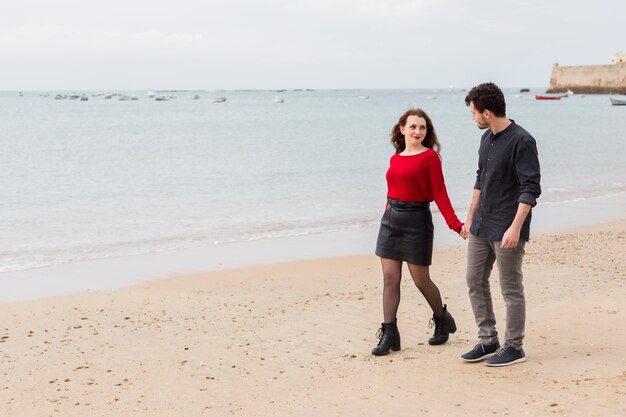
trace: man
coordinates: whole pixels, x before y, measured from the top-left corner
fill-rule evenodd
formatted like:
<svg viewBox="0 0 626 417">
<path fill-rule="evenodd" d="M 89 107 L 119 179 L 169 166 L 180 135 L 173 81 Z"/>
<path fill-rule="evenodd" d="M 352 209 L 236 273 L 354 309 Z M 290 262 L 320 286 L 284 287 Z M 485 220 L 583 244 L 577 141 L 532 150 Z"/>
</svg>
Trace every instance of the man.
<svg viewBox="0 0 626 417">
<path fill-rule="evenodd" d="M 523 284 L 522 263 L 525 243 L 529 240 L 531 210 L 540 194 L 540 168 L 535 140 L 529 133 L 506 116 L 505 98 L 499 87 L 492 83 L 483 83 L 471 89 L 465 99 L 474 119 L 480 129 L 487 129 L 481 139 L 477 175 L 472 202 L 462 233 L 463 238 L 469 237 L 468 250 L 467 281 L 470 299 L 478 329 L 479 343 L 470 351 L 462 355 L 462 359 L 468 362 L 478 362 L 485 359 L 488 366 L 506 366 L 525 361 L 525 354 L 522 348 L 525 328 L 525 300 Z M 506 329 L 504 345 L 500 348 L 490 289 L 489 278 L 494 262 L 497 262 L 501 289 L 506 306 Z"/>
</svg>

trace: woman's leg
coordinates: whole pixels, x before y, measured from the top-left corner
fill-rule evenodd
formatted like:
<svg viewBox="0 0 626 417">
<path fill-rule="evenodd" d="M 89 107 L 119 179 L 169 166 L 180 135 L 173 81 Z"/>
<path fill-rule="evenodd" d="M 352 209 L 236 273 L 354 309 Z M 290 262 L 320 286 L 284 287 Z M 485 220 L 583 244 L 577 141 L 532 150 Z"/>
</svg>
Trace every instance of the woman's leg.
<svg viewBox="0 0 626 417">
<path fill-rule="evenodd" d="M 390 323 L 395 322 L 400 301 L 400 289 L 402 270 L 402 261 L 394 260 L 385 258 L 381 258 L 381 262 L 383 271 L 383 303 L 384 323 Z"/>
<path fill-rule="evenodd" d="M 448 341 L 450 333 L 455 333 L 457 329 L 455 321 L 451 314 L 447 311 L 446 306 L 442 305 L 442 301 L 440 293 L 437 287 L 429 277 L 429 266 L 421 266 L 409 264 L 409 269 L 416 285 L 429 304 L 434 314 L 429 324 L 435 327 L 433 336 L 427 340 L 430 345 L 441 345 Z"/>
<path fill-rule="evenodd" d="M 372 354 L 376 356 L 388 355 L 392 350 L 397 351 L 401 349 L 400 335 L 397 326 L 396 316 L 400 300 L 400 289 L 402 266 L 402 261 L 393 260 L 381 257 L 381 261 L 383 272 L 383 306 L 384 320 L 377 335 L 379 339 L 377 346 L 372 349 Z"/>
<path fill-rule="evenodd" d="M 425 266 L 410 264 L 408 264 L 409 270 L 416 286 L 425 298 L 432 310 L 435 316 L 441 317 L 443 313 L 443 305 L 440 293 L 438 288 L 431 279 L 429 273 L 429 266 Z"/>
</svg>

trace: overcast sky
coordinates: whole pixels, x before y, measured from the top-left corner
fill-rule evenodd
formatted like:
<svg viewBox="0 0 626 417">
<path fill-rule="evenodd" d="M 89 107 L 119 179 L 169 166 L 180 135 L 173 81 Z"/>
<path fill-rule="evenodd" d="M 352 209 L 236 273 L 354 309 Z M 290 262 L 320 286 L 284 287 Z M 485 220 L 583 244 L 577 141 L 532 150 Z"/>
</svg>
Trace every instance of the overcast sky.
<svg viewBox="0 0 626 417">
<path fill-rule="evenodd" d="M 340 88 L 386 88 L 467 87 L 490 79 L 505 87 L 544 87 L 548 85 L 553 61 L 562 65 L 605 64 L 616 51 L 626 51 L 626 0 L 533 0 L 527 1 L 481 0 L 125 0 L 9 0 L 0 13 L 0 90 L 209 89 Z"/>
</svg>

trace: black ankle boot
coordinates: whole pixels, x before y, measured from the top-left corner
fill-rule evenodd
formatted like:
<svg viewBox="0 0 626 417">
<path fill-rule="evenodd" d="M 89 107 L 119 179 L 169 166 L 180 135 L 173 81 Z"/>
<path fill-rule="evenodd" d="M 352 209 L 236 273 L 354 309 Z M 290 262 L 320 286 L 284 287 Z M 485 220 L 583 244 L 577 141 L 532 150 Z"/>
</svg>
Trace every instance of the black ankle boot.
<svg viewBox="0 0 626 417">
<path fill-rule="evenodd" d="M 443 305 L 443 313 L 441 317 L 434 316 L 430 321 L 429 327 L 433 328 L 433 322 L 435 328 L 433 336 L 427 342 L 431 345 L 439 345 L 443 344 L 448 341 L 449 337 L 449 333 L 455 333 L 457 329 L 454 319 L 451 314 L 447 310 L 447 305 Z"/>
<path fill-rule="evenodd" d="M 382 323 L 377 335 L 379 338 L 379 342 L 377 346 L 372 349 L 372 354 L 376 356 L 380 356 L 389 354 L 390 350 L 399 351 L 401 347 L 400 340 L 400 335 L 397 326 L 397 319 L 390 323 Z"/>
</svg>

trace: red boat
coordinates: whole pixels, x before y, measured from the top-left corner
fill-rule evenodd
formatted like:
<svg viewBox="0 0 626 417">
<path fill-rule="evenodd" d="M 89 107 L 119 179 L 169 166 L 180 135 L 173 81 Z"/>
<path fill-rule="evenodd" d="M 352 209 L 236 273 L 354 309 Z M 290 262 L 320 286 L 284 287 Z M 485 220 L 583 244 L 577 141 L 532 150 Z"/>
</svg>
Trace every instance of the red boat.
<svg viewBox="0 0 626 417">
<path fill-rule="evenodd" d="M 560 100 L 561 98 L 561 96 L 553 96 L 539 95 L 535 95 L 535 99 L 538 100 Z"/>
</svg>

